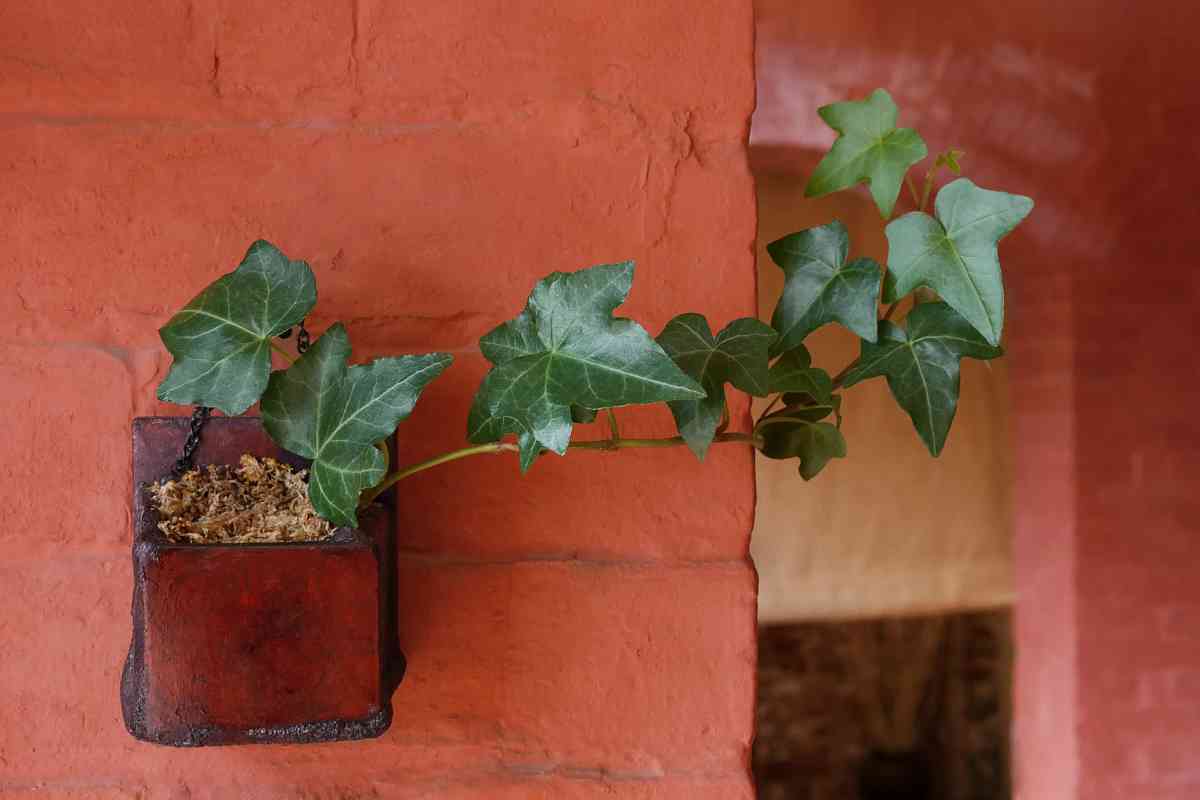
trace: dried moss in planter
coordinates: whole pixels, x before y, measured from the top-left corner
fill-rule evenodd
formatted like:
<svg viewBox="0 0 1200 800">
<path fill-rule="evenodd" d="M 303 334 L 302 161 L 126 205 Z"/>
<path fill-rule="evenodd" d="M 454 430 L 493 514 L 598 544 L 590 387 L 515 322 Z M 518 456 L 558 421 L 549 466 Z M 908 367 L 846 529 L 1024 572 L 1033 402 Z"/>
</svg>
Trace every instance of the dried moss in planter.
<svg viewBox="0 0 1200 800">
<path fill-rule="evenodd" d="M 313 513 L 334 526 L 356 527 L 360 510 L 393 484 L 423 470 L 473 455 L 515 453 L 522 473 L 547 454 L 564 455 L 571 451 L 686 446 L 702 461 L 712 445 L 750 446 L 767 458 L 795 460 L 800 477 L 808 481 L 849 450 L 841 429 L 843 413 L 854 413 L 841 390 L 881 376 L 931 454 L 940 455 L 956 413 L 961 359 L 998 358 L 1004 319 L 1004 288 L 997 244 L 1033 210 L 1030 198 L 981 188 L 961 175 L 963 152 L 950 147 L 932 159 L 919 186 L 908 173 L 929 154 L 924 140 L 912 129 L 897 127 L 898 108 L 882 88 L 865 99 L 827 105 L 818 112 L 838 136 L 805 188 L 811 197 L 866 184 L 886 224 L 887 266 L 868 258 L 852 258 L 849 232 L 837 219 L 771 242 L 767 252 L 787 277 L 769 325 L 752 317 L 733 320 L 718 330 L 700 313 L 680 313 L 655 337 L 634 320 L 613 316 L 631 290 L 635 266 L 629 261 L 549 274 L 535 285 L 523 311 L 480 338 L 480 349 L 492 365 L 474 399 L 465 427 L 469 445 L 414 465 L 393 466 L 383 442 L 410 413 L 425 387 L 451 364 L 448 354 L 403 355 L 352 365 L 349 332 L 337 322 L 309 346 L 305 321 L 318 300 L 313 270 L 264 240 L 253 243 L 238 268 L 214 282 L 176 314 L 159 332 L 174 361 L 157 394 L 161 400 L 239 415 L 259 401 L 264 428 L 280 449 L 311 463 L 307 492 Z M 189 541 L 247 541 L 259 535 L 299 538 L 313 533 L 307 507 L 296 502 L 297 483 L 278 497 L 301 520 L 293 526 L 249 497 L 234 510 L 203 505 L 229 480 L 229 468 L 218 468 L 203 491 L 198 476 L 159 490 L 165 507 L 185 510 L 163 530 Z M 836 322 L 861 339 L 860 355 L 835 373 L 815 365 L 803 342 L 814 330 Z M 648 439 L 623 436 L 615 410 L 623 406 L 666 402 L 678 428 L 678 436 Z M 755 420 L 730 420 L 726 385 L 769 401 Z M 602 434 L 579 440 L 574 426 L 594 422 L 602 412 Z M 272 350 L 289 364 L 272 372 Z M 938 189 L 943 170 L 957 176 Z"/>
<path fill-rule="evenodd" d="M 170 541 L 203 544 L 226 543 L 265 543 L 318 541 L 332 537 L 333 525 L 316 514 L 308 498 L 307 473 L 267 457 L 260 460 L 249 454 L 243 454 L 237 467 L 217 465 L 191 469 L 180 477 L 149 485 L 147 489 L 160 518 L 158 527 Z"/>
</svg>

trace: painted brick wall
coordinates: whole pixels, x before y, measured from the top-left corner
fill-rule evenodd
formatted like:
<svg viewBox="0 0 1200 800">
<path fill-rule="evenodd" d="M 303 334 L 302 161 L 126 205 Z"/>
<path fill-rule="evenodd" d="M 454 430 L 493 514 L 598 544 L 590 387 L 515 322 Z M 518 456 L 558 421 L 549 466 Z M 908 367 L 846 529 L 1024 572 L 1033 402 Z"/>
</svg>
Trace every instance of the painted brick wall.
<svg viewBox="0 0 1200 800">
<path fill-rule="evenodd" d="M 786 130 L 792 110 L 887 84 L 933 147 L 964 146 L 968 172 L 980 182 L 1034 195 L 1038 204 L 1032 216 L 1002 247 L 1011 289 L 1009 339 L 1014 454 L 1014 566 L 1016 593 L 1015 779 L 1021 800 L 1190 800 L 1200 795 L 1200 581 L 1200 497 L 1194 487 L 1200 455 L 1200 384 L 1193 366 L 1200 298 L 1200 227 L 1194 198 L 1200 139 L 1188 133 L 1199 123 L 1191 37 L 1200 21 L 1196 4 L 1181 0 L 1153 3 L 1113 2 L 911 3 L 894 7 L 858 0 L 811 13 L 783 0 L 758 0 L 760 100 L 778 130 Z M 792 135 L 811 147 L 816 126 Z"/>
<path fill-rule="evenodd" d="M 754 200 L 744 145 L 754 100 L 752 11 L 748 2 L 318 2 L 33 2 L 0 6 L 0 380 L 6 402 L 0 420 L 0 587 L 0 798 L 123 798 L 750 798 L 748 759 L 753 717 L 755 575 L 746 558 L 754 495 L 750 453 L 719 447 L 702 467 L 686 451 L 546 458 L 522 481 L 511 458 L 459 462 L 409 482 L 401 502 L 400 621 L 410 673 L 396 696 L 396 721 L 383 739 L 357 744 L 174 751 L 135 742 L 122 729 L 116 688 L 130 626 L 129 420 L 137 414 L 186 412 L 156 403 L 153 391 L 166 366 L 155 329 L 202 285 L 235 265 L 251 239 L 264 236 L 314 265 L 322 294 L 314 330 L 343 319 L 362 358 L 386 352 L 452 351 L 458 364 L 429 390 L 400 436 L 402 458 L 414 461 L 462 443 L 469 400 L 486 367 L 473 342 L 519 309 L 535 278 L 550 271 L 635 257 L 640 265 L 628 310 L 655 333 L 677 310 L 704 310 L 717 325 L 754 310 Z M 670 417 L 661 409 L 628 415 L 627 428 L 644 436 L 668 433 Z"/>
</svg>

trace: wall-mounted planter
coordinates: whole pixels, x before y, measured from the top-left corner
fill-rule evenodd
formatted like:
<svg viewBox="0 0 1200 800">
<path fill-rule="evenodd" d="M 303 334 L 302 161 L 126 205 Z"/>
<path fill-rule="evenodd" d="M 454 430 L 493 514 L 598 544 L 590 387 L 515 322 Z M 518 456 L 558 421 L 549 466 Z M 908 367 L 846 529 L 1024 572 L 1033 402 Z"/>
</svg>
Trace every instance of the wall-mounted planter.
<svg viewBox="0 0 1200 800">
<path fill-rule="evenodd" d="M 190 746 L 268 742 L 300 743 L 376 737 L 390 726 L 391 696 L 403 673 L 405 662 L 395 641 L 394 512 L 388 495 L 382 507 L 362 516 L 360 530 L 339 529 L 331 541 L 252 545 L 198 545 L 169 542 L 157 529 L 158 516 L 139 487 L 167 476 L 188 434 L 188 418 L 138 418 L 133 421 L 133 638 L 122 677 L 121 698 L 126 728 L 138 739 L 165 745 Z M 195 464 L 236 463 L 242 452 L 303 466 L 303 461 L 279 449 L 264 433 L 257 417 L 213 418 L 206 424 Z"/>
</svg>

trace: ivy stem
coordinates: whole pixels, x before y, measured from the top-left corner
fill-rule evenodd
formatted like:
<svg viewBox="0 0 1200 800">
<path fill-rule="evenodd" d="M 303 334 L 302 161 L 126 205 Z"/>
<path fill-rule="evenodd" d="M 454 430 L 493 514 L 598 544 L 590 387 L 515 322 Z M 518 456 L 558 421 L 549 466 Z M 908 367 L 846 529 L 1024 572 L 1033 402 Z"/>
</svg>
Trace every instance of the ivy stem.
<svg viewBox="0 0 1200 800">
<path fill-rule="evenodd" d="M 290 364 L 294 364 L 296 359 L 293 355 L 276 342 L 270 339 L 269 343 L 272 349 L 284 356 Z"/>
<path fill-rule="evenodd" d="M 518 445 L 508 442 L 495 442 L 454 450 L 424 461 L 399 469 L 385 477 L 382 482 L 373 488 L 363 492 L 359 506 L 365 506 L 397 482 L 416 474 L 442 464 L 477 455 L 518 452 Z M 626 449 L 679 447 L 687 444 L 681 436 L 664 438 L 621 438 L 576 442 L 570 442 L 568 450 L 596 450 L 600 451 Z M 736 433 L 721 433 L 714 437 L 713 444 L 728 443 L 742 443 L 758 448 L 762 441 L 752 434 Z"/>
<path fill-rule="evenodd" d="M 388 475 L 376 486 L 363 492 L 359 502 L 360 507 L 364 507 L 397 482 L 412 475 L 439 465 L 475 455 L 492 454 L 507 452 L 518 452 L 518 446 L 514 443 L 496 442 L 455 450 L 398 470 Z"/>
<path fill-rule="evenodd" d="M 620 438 L 619 428 L 617 419 L 614 410 L 610 408 L 606 409 L 610 430 L 610 443 L 615 444 Z"/>
<path fill-rule="evenodd" d="M 914 203 L 920 208 L 921 206 L 921 200 L 920 195 L 912 179 L 911 175 L 906 175 L 905 180 L 912 197 Z"/>
<path fill-rule="evenodd" d="M 761 413 L 757 421 L 761 422 L 782 399 L 782 393 L 775 396 L 768 405 Z"/>
</svg>

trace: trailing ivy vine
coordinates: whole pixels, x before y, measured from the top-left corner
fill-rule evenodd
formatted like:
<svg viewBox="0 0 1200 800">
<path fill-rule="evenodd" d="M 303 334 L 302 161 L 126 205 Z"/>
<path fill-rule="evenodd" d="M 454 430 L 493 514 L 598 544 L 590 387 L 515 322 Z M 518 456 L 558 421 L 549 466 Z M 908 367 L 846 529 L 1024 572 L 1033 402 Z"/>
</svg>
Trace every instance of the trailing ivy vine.
<svg viewBox="0 0 1200 800">
<path fill-rule="evenodd" d="M 352 366 L 347 331 L 336 323 L 296 358 L 278 342 L 316 306 L 316 281 L 307 263 L 290 259 L 269 242 L 255 241 L 238 267 L 206 288 L 160 329 L 161 338 L 175 360 L 157 392 L 164 401 L 215 407 L 232 416 L 259 402 L 265 429 L 281 447 L 313 461 L 308 493 L 317 512 L 336 525 L 357 525 L 356 511 L 397 481 L 440 464 L 480 454 L 514 453 L 524 473 L 545 453 L 686 446 L 702 461 L 714 444 L 751 446 L 770 459 L 796 459 L 800 475 L 807 481 L 849 450 L 842 434 L 842 390 L 881 376 L 934 457 L 943 450 L 958 405 L 960 361 L 998 358 L 1004 319 L 1004 287 L 997 243 L 1033 210 L 1030 198 L 982 188 L 961 176 L 934 192 L 940 170 L 961 174 L 962 151 L 952 148 L 936 155 L 919 188 L 908 171 L 927 156 L 927 145 L 915 130 L 896 127 L 898 110 L 888 92 L 879 88 L 865 100 L 834 103 L 817 112 L 839 134 L 805 188 L 813 197 L 865 184 L 886 223 L 887 267 L 867 258 L 851 258 L 850 232 L 837 220 L 785 236 L 767 247 L 786 278 L 769 325 L 751 317 L 734 320 L 717 332 L 700 312 L 678 314 L 655 338 L 634 320 L 614 315 L 632 289 L 634 263 L 624 262 L 550 274 L 535 285 L 522 313 L 483 336 L 479 347 L 491 364 L 467 417 L 467 447 L 391 471 L 383 442 L 411 412 L 422 390 L 452 363 L 450 354 L 405 355 Z M 803 341 L 826 324 L 841 324 L 861 340 L 861 355 L 834 375 L 814 365 Z M 652 440 L 622 437 L 615 408 L 666 402 L 680 435 Z M 749 431 L 731 432 L 726 386 L 770 401 Z M 609 436 L 584 442 L 574 439 L 574 425 L 592 422 L 603 412 Z M 913 209 L 894 217 L 902 187 L 907 185 Z M 290 366 L 271 373 L 270 349 L 285 353 Z M 912 298 L 906 315 L 896 318 L 904 299 Z"/>
</svg>

